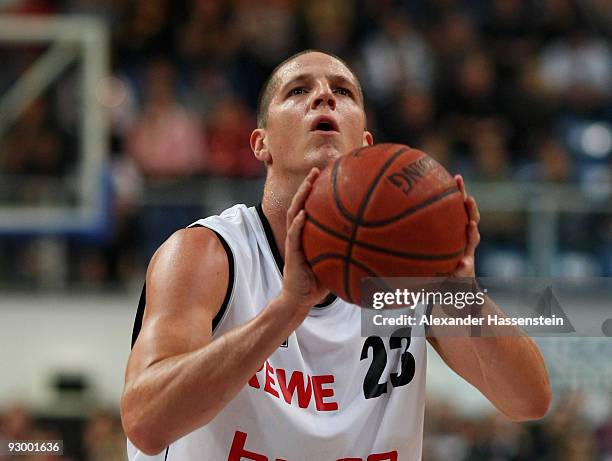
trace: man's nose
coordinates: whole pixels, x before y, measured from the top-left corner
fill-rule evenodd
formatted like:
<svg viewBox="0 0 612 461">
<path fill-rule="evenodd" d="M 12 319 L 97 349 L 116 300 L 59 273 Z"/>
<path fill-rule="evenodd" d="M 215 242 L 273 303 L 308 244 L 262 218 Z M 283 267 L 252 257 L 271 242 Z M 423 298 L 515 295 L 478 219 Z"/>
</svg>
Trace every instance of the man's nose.
<svg viewBox="0 0 612 461">
<path fill-rule="evenodd" d="M 324 85 L 317 89 L 311 104 L 311 109 L 316 109 L 326 105 L 332 110 L 335 110 L 336 106 L 336 100 L 335 95 L 331 89 L 328 85 Z"/>
</svg>

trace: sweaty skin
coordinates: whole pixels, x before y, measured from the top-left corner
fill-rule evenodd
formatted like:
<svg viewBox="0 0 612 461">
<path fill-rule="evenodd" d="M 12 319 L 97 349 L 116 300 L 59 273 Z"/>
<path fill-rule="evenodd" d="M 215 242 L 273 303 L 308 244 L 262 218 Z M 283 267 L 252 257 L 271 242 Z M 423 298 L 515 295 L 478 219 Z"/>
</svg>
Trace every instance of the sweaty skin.
<svg viewBox="0 0 612 461">
<path fill-rule="evenodd" d="M 122 423 L 128 437 L 144 454 L 157 454 L 174 441 L 212 420 L 243 387 L 260 366 L 301 323 L 312 307 L 323 299 L 329 292 L 317 282 L 305 259 L 301 246 L 301 235 L 305 218 L 304 203 L 321 168 L 339 156 L 355 148 L 373 143 L 372 135 L 365 129 L 365 114 L 354 75 L 343 63 L 325 53 L 311 52 L 296 57 L 281 67 L 277 74 L 266 126 L 253 131 L 250 142 L 254 155 L 268 167 L 262 205 L 285 263 L 282 289 L 254 319 L 212 341 L 212 320 L 220 308 L 228 285 L 229 269 L 225 251 L 213 232 L 204 228 L 182 229 L 173 234 L 156 252 L 147 270 L 147 303 L 140 333 L 129 358 L 121 404 Z M 550 404 L 550 389 L 546 372 L 540 353 L 530 337 L 506 338 L 440 338 L 431 342 L 449 366 L 484 393 L 496 407 L 515 421 L 542 417 Z M 474 198 L 465 195 L 466 208 L 470 217 L 468 232 L 469 243 L 454 275 L 463 277 L 474 275 L 474 252 L 479 240 L 477 225 L 479 217 Z M 324 131 L 313 129 L 318 116 L 333 121 L 334 130 Z M 487 309 L 497 309 L 489 299 Z M 464 191 L 462 179 L 457 177 L 458 184 Z"/>
<path fill-rule="evenodd" d="M 304 223 L 304 203 L 321 167 L 348 150 L 372 143 L 372 135 L 365 130 L 365 117 L 362 102 L 355 94 L 356 82 L 351 72 L 337 60 L 321 53 L 310 53 L 295 58 L 280 69 L 277 86 L 270 104 L 267 127 L 254 130 L 250 144 L 256 157 L 266 164 L 268 172 L 263 198 L 263 207 L 285 262 L 282 290 L 256 318 L 212 341 L 212 320 L 220 308 L 228 283 L 229 271 L 225 251 L 213 232 L 204 228 L 184 229 L 175 233 L 161 246 L 152 259 L 147 272 L 147 303 L 140 333 L 129 358 L 121 404 L 122 422 L 128 438 L 145 454 L 157 454 L 172 442 L 212 420 L 257 371 L 259 367 L 301 323 L 311 308 L 326 296 L 328 291 L 320 286 L 306 262 L 301 247 L 301 233 Z M 322 133 L 312 129 L 315 118 L 324 116 L 332 118 L 337 127 L 336 133 Z"/>
</svg>

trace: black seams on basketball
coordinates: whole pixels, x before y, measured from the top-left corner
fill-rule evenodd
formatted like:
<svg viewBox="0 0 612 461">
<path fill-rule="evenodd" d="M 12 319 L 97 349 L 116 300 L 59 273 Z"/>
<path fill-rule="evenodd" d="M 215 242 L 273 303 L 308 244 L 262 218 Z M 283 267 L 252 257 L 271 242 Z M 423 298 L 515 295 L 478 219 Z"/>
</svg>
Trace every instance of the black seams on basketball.
<svg viewBox="0 0 612 461">
<path fill-rule="evenodd" d="M 356 150 L 339 158 L 321 172 L 306 203 L 307 218 L 302 235 L 304 252 L 315 274 L 331 291 L 347 301 L 359 304 L 362 277 L 424 277 L 448 275 L 455 269 L 466 245 L 466 227 L 468 220 L 462 195 L 453 178 L 440 164 L 421 151 L 397 144 L 381 144 Z"/>
</svg>

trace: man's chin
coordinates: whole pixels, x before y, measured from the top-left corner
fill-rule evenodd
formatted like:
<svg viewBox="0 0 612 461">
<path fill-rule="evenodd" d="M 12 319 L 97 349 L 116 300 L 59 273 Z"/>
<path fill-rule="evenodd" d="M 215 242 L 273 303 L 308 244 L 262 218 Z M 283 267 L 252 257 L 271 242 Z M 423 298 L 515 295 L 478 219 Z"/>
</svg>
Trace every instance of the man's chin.
<svg viewBox="0 0 612 461">
<path fill-rule="evenodd" d="M 324 145 L 316 148 L 312 150 L 310 155 L 312 162 L 312 166 L 316 166 L 320 169 L 324 168 L 335 160 L 342 155 L 341 151 L 337 146 L 333 145 Z"/>
</svg>

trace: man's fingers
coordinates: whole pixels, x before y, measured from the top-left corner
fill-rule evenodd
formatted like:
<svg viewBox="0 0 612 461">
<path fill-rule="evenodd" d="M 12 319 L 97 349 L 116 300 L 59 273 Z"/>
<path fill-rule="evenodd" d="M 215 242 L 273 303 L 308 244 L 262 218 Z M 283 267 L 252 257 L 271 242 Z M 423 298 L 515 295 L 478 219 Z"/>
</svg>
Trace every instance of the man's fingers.
<svg viewBox="0 0 612 461">
<path fill-rule="evenodd" d="M 313 167 L 307 176 L 307 179 L 311 181 L 312 183 L 317 178 L 320 173 L 320 172 L 319 168 L 315 167 Z"/>
<path fill-rule="evenodd" d="M 287 213 L 287 227 L 288 229 L 298 213 L 303 207 L 312 187 L 314 181 L 320 172 L 318 168 L 313 168 L 301 184 L 293 198 Z"/>
<path fill-rule="evenodd" d="M 300 210 L 295 218 L 291 223 L 288 230 L 287 235 L 287 247 L 286 247 L 289 252 L 300 252 L 302 244 L 301 241 L 301 235 L 302 231 L 305 221 L 306 213 L 304 210 Z"/>
<path fill-rule="evenodd" d="M 465 185 L 463 179 L 461 175 L 456 175 L 454 178 L 458 187 L 464 198 L 464 201 L 467 196 L 466 190 L 465 189 Z"/>
<path fill-rule="evenodd" d="M 469 219 L 474 221 L 478 224 L 480 221 L 480 213 L 477 205 L 475 200 L 473 196 L 468 196 L 468 197 L 465 202 L 468 215 Z"/>
<path fill-rule="evenodd" d="M 291 204 L 287 213 L 287 229 L 291 226 L 299 211 L 303 208 L 306 198 L 311 187 L 311 183 L 306 179 L 300 186 L 293 198 Z"/>
<path fill-rule="evenodd" d="M 461 175 L 456 175 L 454 178 L 459 189 L 463 196 L 466 209 L 470 220 L 474 220 L 477 225 L 480 221 L 480 214 L 475 200 L 473 196 L 469 196 L 466 190 L 464 181 Z"/>
<path fill-rule="evenodd" d="M 470 220 L 467 233 L 468 235 L 468 240 L 466 249 L 465 254 L 468 255 L 473 256 L 478 245 L 480 241 L 480 233 L 479 233 L 476 221 Z"/>
</svg>

